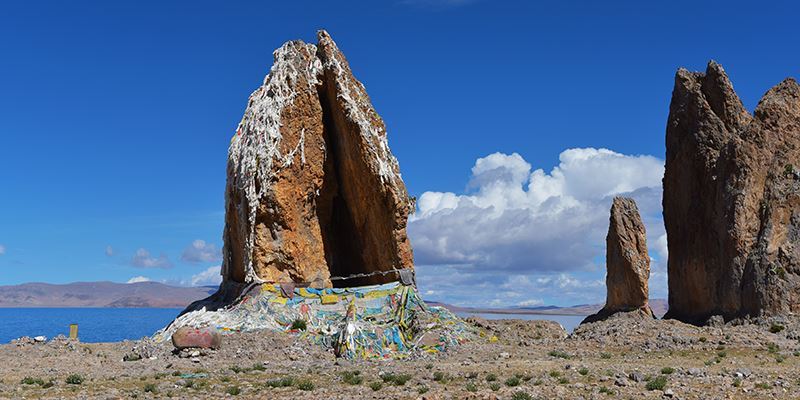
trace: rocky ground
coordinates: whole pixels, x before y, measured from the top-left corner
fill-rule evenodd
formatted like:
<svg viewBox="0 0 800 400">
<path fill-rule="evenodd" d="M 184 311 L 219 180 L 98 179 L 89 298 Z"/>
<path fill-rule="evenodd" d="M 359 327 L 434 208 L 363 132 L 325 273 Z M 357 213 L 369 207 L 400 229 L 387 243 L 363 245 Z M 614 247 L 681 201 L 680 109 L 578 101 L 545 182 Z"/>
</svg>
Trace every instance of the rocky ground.
<svg viewBox="0 0 800 400">
<path fill-rule="evenodd" d="M 0 346 L 0 398 L 209 398 L 230 397 L 251 398 L 310 397 L 324 399 L 373 398 L 478 399 L 547 399 L 664 398 L 689 399 L 766 398 L 800 398 L 800 322 L 791 320 L 750 321 L 746 324 L 719 324 L 702 328 L 673 321 L 652 320 L 623 314 L 604 321 L 582 326 L 569 336 L 556 322 L 469 319 L 482 333 L 481 338 L 447 353 L 409 360 L 338 361 L 330 352 L 289 334 L 266 332 L 227 335 L 221 350 L 173 354 L 171 347 L 145 341 L 87 344 L 58 339 L 43 343 L 26 340 Z"/>
</svg>

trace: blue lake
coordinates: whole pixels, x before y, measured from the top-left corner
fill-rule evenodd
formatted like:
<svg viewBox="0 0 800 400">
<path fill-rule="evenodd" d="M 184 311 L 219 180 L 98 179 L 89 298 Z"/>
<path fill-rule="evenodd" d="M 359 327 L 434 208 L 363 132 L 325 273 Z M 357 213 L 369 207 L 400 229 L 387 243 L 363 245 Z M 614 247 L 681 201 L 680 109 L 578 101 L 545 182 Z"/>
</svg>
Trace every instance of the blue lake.
<svg viewBox="0 0 800 400">
<path fill-rule="evenodd" d="M 119 341 L 127 339 L 139 339 L 145 336 L 149 336 L 169 323 L 183 310 L 181 309 L 137 308 L 0 308 L 0 345 L 22 336 L 35 336 L 42 335 L 51 338 L 59 334 L 68 335 L 70 324 L 78 324 L 79 330 L 79 337 L 82 342 L 102 342 Z"/>
<path fill-rule="evenodd" d="M 0 345 L 22 336 L 35 336 L 42 335 L 51 338 L 59 334 L 68 335 L 70 324 L 78 324 L 80 340 L 84 342 L 106 342 L 139 339 L 152 334 L 165 326 L 177 316 L 182 309 L 138 308 L 0 308 Z M 482 314 L 458 314 L 463 317 L 474 315 L 489 319 L 553 320 L 561 324 L 570 333 L 585 317 L 565 315 L 497 314 L 480 313 Z"/>
<path fill-rule="evenodd" d="M 510 314 L 488 313 L 457 313 L 460 317 L 465 318 L 471 316 L 478 316 L 487 319 L 509 319 L 532 320 L 551 320 L 560 323 L 568 333 L 571 333 L 580 323 L 586 316 L 576 315 L 556 315 L 534 314 Z"/>
</svg>

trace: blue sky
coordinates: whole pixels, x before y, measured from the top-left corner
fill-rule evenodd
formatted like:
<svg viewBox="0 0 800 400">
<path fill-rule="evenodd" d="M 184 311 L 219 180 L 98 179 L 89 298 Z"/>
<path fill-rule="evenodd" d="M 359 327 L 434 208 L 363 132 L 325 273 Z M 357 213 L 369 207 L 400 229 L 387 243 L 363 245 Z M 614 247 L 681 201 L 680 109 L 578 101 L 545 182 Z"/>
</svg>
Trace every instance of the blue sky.
<svg viewBox="0 0 800 400">
<path fill-rule="evenodd" d="M 226 148 L 251 92 L 258 86 L 272 63 L 272 51 L 288 39 L 314 40 L 316 29 L 326 28 L 343 50 L 388 126 L 389 141 L 411 194 L 427 200 L 410 225 L 423 294 L 439 300 L 497 305 L 571 304 L 604 300 L 603 250 L 610 195 L 632 192 L 646 216 L 654 265 L 654 295 L 664 297 L 664 282 L 659 167 L 664 155 L 664 132 L 673 76 L 679 66 L 701 71 L 710 58 L 724 65 L 749 110 L 767 89 L 787 76 L 799 76 L 797 6 L 789 2 L 662 2 L 408 0 L 404 1 L 294 2 L 62 2 L 25 1 L 4 4 L 0 27 L 0 284 L 110 280 L 124 282 L 137 276 L 181 284 L 212 282 L 222 238 Z M 493 236 L 490 241 L 457 227 L 479 217 Z M 488 296 L 485 288 L 504 288 Z"/>
</svg>

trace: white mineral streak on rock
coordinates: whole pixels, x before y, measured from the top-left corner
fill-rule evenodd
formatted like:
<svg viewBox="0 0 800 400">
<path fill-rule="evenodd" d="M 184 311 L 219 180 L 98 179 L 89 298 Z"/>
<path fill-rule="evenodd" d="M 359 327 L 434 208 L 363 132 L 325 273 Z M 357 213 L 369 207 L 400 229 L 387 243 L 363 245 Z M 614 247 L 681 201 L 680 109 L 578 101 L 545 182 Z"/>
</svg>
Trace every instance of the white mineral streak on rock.
<svg viewBox="0 0 800 400">
<path fill-rule="evenodd" d="M 316 54 L 316 45 L 292 41 L 286 43 L 273 53 L 274 63 L 262 85 L 251 94 L 246 111 L 231 142 L 228 158 L 229 167 L 234 169 L 234 182 L 228 182 L 229 185 L 234 185 L 245 192 L 247 204 L 235 204 L 240 220 L 247 220 L 248 224 L 239 225 L 241 230 L 249 227 L 250 232 L 243 232 L 246 239 L 244 255 L 246 268 L 246 278 L 248 282 L 261 282 L 254 269 L 251 260 L 253 248 L 256 211 L 260 201 L 270 185 L 270 178 L 274 175 L 273 164 L 276 162 L 284 168 L 290 165 L 296 154 L 296 149 L 300 147 L 302 161 L 305 162 L 303 135 L 296 146 L 295 150 L 285 156 L 281 155 L 279 148 L 282 137 L 280 131 L 280 118 L 284 109 L 292 103 L 297 94 L 292 83 L 298 80 L 302 74 L 309 84 L 306 90 L 316 92 L 322 65 L 318 58 L 312 58 L 310 63 L 304 65 L 301 55 L 302 48 L 312 54 Z M 221 273 L 228 277 L 228 260 L 226 256 Z M 226 191 L 226 209 L 231 210 L 228 206 L 231 200 Z"/>
</svg>

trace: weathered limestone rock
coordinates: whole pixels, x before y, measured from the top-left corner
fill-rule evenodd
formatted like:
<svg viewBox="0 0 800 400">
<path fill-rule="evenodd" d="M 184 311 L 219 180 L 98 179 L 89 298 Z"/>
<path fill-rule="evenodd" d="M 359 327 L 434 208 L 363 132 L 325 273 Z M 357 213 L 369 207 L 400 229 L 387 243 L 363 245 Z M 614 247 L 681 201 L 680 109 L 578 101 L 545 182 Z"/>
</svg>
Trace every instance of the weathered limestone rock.
<svg viewBox="0 0 800 400">
<path fill-rule="evenodd" d="M 596 314 L 587 317 L 582 323 L 593 322 L 604 319 L 618 312 L 639 311 L 642 316 L 654 318 L 653 313 L 648 304 L 649 291 L 648 286 L 648 281 L 650 274 L 650 260 L 647 248 L 645 228 L 634 200 L 629 198 L 615 197 L 611 206 L 609 228 L 606 240 L 607 298 L 604 308 Z"/>
<path fill-rule="evenodd" d="M 792 79 L 787 79 L 771 89 L 763 96 L 752 116 L 746 111 L 721 66 L 712 61 L 704 74 L 680 69 L 676 75 L 666 134 L 666 162 L 663 203 L 665 227 L 668 234 L 669 311 L 665 317 L 693 323 L 705 323 L 710 316 L 721 315 L 725 318 L 792 313 L 800 311 L 800 178 L 796 170 L 800 163 L 800 86 Z"/>
<path fill-rule="evenodd" d="M 363 85 L 353 75 L 346 60 L 326 31 L 319 31 L 317 45 L 294 41 L 286 43 L 274 53 L 274 63 L 262 86 L 251 95 L 244 115 L 231 142 L 227 167 L 225 244 L 222 273 L 225 281 L 236 283 L 265 282 L 305 282 L 319 287 L 332 285 L 353 286 L 398 280 L 397 274 L 332 282 L 329 277 L 413 267 L 412 251 L 406 232 L 407 217 L 413 206 L 400 175 L 397 161 L 388 148 L 385 125 L 373 108 Z"/>
</svg>

